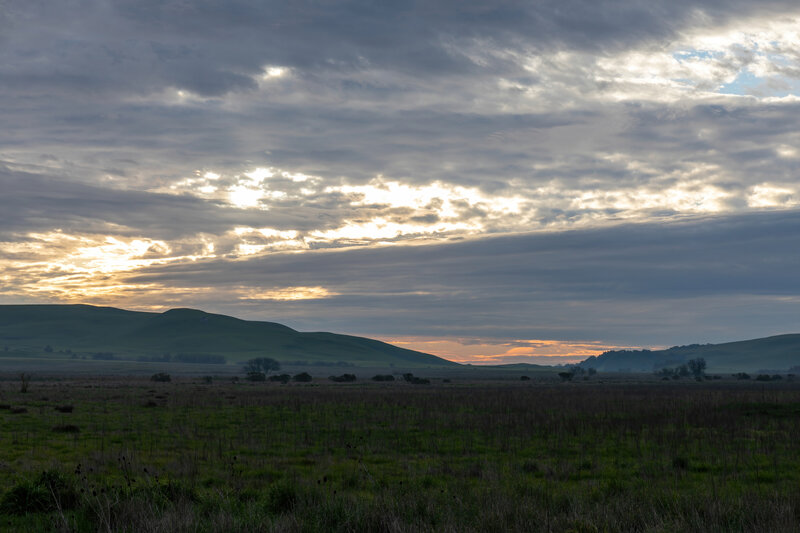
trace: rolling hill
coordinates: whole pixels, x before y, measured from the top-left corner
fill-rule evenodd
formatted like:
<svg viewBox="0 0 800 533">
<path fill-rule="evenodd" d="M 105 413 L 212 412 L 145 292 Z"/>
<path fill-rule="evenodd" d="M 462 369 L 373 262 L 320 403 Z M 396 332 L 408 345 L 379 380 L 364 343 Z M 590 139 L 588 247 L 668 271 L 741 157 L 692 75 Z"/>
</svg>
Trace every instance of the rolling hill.
<svg viewBox="0 0 800 533">
<path fill-rule="evenodd" d="M 718 344 L 713 344 L 678 346 L 663 350 L 629 350 L 605 352 L 599 356 L 592 356 L 579 364 L 585 368 L 594 368 L 599 371 L 616 371 L 649 372 L 666 367 L 674 367 L 694 358 L 702 358 L 706 360 L 709 372 L 758 372 L 762 370 L 784 371 L 800 365 L 800 334 L 788 334 L 756 339 Z"/>
<path fill-rule="evenodd" d="M 255 357 L 270 357 L 284 363 L 335 364 L 388 367 L 453 366 L 458 364 L 429 354 L 405 349 L 372 339 L 324 332 L 301 332 L 277 323 L 245 320 L 191 309 L 173 309 L 159 314 L 85 305 L 0 305 L 0 355 L 63 358 L 83 358 L 156 361 L 160 358 L 181 356 L 186 361 L 224 359 L 228 362 L 242 361 Z"/>
</svg>

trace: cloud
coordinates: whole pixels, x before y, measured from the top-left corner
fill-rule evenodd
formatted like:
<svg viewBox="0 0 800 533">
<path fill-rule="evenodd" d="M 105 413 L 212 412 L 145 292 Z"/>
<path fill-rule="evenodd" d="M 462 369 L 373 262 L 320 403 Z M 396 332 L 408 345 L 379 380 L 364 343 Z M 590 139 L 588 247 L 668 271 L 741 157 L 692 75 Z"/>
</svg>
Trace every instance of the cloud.
<svg viewBox="0 0 800 533">
<path fill-rule="evenodd" d="M 407 335 L 409 331 L 430 336 L 532 339 L 592 340 L 615 344 L 676 344 L 693 341 L 730 340 L 748 334 L 791 331 L 800 296 L 800 287 L 794 274 L 798 266 L 798 212 L 782 212 L 734 217 L 709 217 L 662 224 L 635 224 L 590 230 L 487 238 L 458 243 L 274 254 L 244 261 L 202 260 L 188 264 L 156 265 L 119 277 L 125 284 L 170 287 L 190 293 L 193 287 L 214 287 L 213 292 L 186 297 L 192 304 L 287 322 L 297 327 L 352 330 L 347 325 L 359 324 L 359 333 L 378 332 L 383 335 Z M 241 287 L 319 286 L 335 295 L 323 300 L 283 303 L 279 306 L 241 303 L 237 290 Z"/>
<path fill-rule="evenodd" d="M 800 44 L 795 30 L 800 14 L 794 2 L 694 1 L 427 2 L 423 5 L 249 1 L 214 2 L 78 0 L 56 3 L 7 1 L 0 17 L 0 115 L 5 126 L 0 134 L 0 299 L 120 301 L 142 308 L 187 303 L 254 317 L 274 311 L 297 325 L 366 333 L 478 336 L 482 339 L 678 343 L 675 336 L 730 338 L 726 320 L 746 331 L 786 329 L 795 305 L 793 234 L 798 203 Z M 744 327 L 746 311 L 754 314 L 750 329 Z"/>
</svg>

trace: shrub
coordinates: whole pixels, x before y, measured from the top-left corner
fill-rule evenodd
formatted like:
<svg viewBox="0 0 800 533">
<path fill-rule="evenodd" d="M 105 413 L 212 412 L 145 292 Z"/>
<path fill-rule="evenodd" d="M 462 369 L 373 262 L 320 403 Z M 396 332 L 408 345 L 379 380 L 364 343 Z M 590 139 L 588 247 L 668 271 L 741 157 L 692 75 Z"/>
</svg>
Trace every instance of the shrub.
<svg viewBox="0 0 800 533">
<path fill-rule="evenodd" d="M 767 374 L 759 374 L 756 379 L 758 381 L 771 381 L 771 376 Z"/>
<path fill-rule="evenodd" d="M 329 380 L 336 382 L 351 382 L 356 381 L 357 377 L 353 374 L 348 374 L 346 373 L 339 376 L 329 376 Z"/>
<path fill-rule="evenodd" d="M 293 380 L 297 382 L 311 382 L 313 378 L 312 377 L 311 375 L 306 372 L 302 372 L 293 376 Z"/>
<path fill-rule="evenodd" d="M 246 378 L 248 381 L 257 382 L 262 382 L 266 380 L 266 375 L 262 372 L 256 371 L 252 371 L 247 373 Z"/>
<path fill-rule="evenodd" d="M 574 376 L 574 372 L 559 372 L 558 375 L 561 379 L 563 383 L 564 382 L 571 381 Z"/>
<path fill-rule="evenodd" d="M 530 381 L 531 378 L 530 377 L 526 375 L 522 375 L 521 377 L 520 375 L 520 380 L 523 381 Z"/>
<path fill-rule="evenodd" d="M 688 469 L 689 465 L 689 460 L 685 457 L 681 456 L 677 456 L 673 458 L 672 465 L 674 469 L 684 470 Z"/>
<path fill-rule="evenodd" d="M 740 380 L 747 380 L 751 379 L 751 376 L 748 374 L 744 372 L 741 372 L 734 374 L 734 378 L 735 377 Z"/>
<path fill-rule="evenodd" d="M 275 375 L 268 377 L 269 381 L 274 382 L 287 383 L 291 380 L 291 376 L 288 374 L 281 374 L 279 375 Z"/>
<path fill-rule="evenodd" d="M 53 407 L 57 412 L 66 413 L 71 413 L 74 409 L 72 405 L 62 405 L 58 406 Z"/>
<path fill-rule="evenodd" d="M 171 377 L 169 374 L 163 373 L 158 373 L 151 376 L 151 381 L 158 382 L 171 382 Z"/>
<path fill-rule="evenodd" d="M 24 515 L 30 513 L 46 512 L 55 510 L 59 508 L 63 510 L 75 508 L 78 500 L 77 493 L 64 475 L 56 471 L 49 470 L 41 472 L 34 481 L 23 481 L 17 484 L 5 493 L 0 500 L 0 514 L 15 515 Z"/>
<path fill-rule="evenodd" d="M 77 433 L 81 431 L 78 426 L 70 424 L 65 425 L 58 425 L 53 427 L 52 430 L 53 432 L 62 433 Z"/>
<path fill-rule="evenodd" d="M 374 381 L 381 382 L 386 382 L 395 381 L 395 379 L 393 375 L 389 374 L 384 375 L 379 374 L 370 378 Z"/>
<path fill-rule="evenodd" d="M 412 373 L 403 373 L 403 379 L 408 382 L 412 384 L 430 384 L 430 380 L 414 376 Z"/>
<path fill-rule="evenodd" d="M 298 502 L 299 498 L 299 492 L 297 486 L 287 481 L 281 481 L 272 485 L 269 489 L 266 496 L 266 507 L 269 512 L 275 514 L 289 513 L 294 509 Z"/>
</svg>

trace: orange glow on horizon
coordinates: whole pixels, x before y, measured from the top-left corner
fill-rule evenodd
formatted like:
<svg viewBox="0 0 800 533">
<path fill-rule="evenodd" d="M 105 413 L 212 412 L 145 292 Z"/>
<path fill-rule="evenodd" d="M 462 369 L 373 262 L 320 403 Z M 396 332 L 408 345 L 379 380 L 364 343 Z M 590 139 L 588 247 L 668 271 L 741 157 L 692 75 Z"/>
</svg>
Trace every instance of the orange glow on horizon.
<svg viewBox="0 0 800 533">
<path fill-rule="evenodd" d="M 380 340 L 402 347 L 428 353 L 456 362 L 474 364 L 500 364 L 521 363 L 544 364 L 568 364 L 580 362 L 591 356 L 596 356 L 608 350 L 631 348 L 627 346 L 616 346 L 594 341 L 571 341 L 528 339 L 507 341 L 496 339 L 447 339 L 427 337 L 399 337 L 389 338 L 385 337 Z"/>
</svg>

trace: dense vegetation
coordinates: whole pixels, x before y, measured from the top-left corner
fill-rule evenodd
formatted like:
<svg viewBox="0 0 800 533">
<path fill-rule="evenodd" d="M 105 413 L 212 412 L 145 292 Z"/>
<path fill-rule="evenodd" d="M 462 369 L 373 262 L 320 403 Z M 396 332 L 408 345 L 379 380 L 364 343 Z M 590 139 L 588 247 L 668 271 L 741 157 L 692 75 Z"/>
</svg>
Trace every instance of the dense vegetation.
<svg viewBox="0 0 800 533">
<path fill-rule="evenodd" d="M 598 382 L 590 381 L 526 380 L 416 385 L 412 381 L 335 383 L 323 378 L 309 383 L 223 381 L 212 377 L 164 381 L 110 379 L 29 382 L 28 393 L 21 393 L 19 379 L 0 382 L 0 448 L 4 473 L 0 480 L 0 529 L 11 531 L 754 531 L 796 531 L 800 518 L 800 386 L 788 380 L 767 383 L 731 378 L 715 381 Z"/>
</svg>

